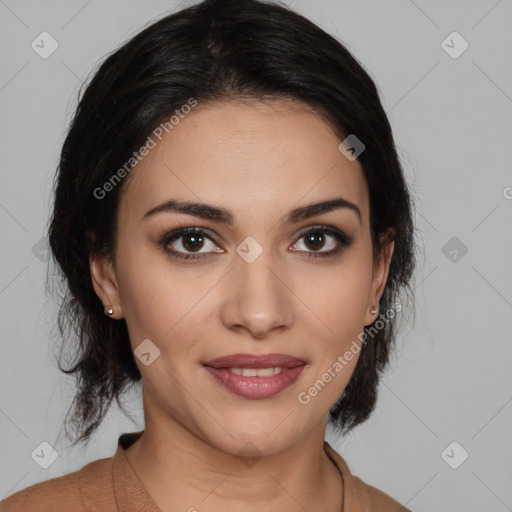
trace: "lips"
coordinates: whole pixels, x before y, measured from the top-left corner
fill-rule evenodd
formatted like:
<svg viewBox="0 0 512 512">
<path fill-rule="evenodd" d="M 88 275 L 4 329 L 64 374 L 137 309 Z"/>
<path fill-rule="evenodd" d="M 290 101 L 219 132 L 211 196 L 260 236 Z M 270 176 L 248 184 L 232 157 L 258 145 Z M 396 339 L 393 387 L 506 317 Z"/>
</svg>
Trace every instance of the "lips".
<svg viewBox="0 0 512 512">
<path fill-rule="evenodd" d="M 306 361 L 292 356 L 281 354 L 267 354 L 263 355 L 245 354 L 232 354 L 202 363 L 214 380 L 233 393 L 244 398 L 257 399 L 269 398 L 276 395 L 295 382 L 305 367 Z"/>
</svg>

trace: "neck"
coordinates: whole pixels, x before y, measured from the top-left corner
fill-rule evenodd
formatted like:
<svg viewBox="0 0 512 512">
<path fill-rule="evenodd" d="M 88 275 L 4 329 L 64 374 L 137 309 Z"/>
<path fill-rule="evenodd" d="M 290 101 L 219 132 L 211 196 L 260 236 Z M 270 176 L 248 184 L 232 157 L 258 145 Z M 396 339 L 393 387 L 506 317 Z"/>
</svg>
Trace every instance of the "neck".
<svg viewBox="0 0 512 512">
<path fill-rule="evenodd" d="M 342 480 L 339 472 L 324 450 L 325 423 L 320 424 L 295 444 L 276 454 L 260 457 L 241 457 L 224 452 L 212 446 L 192 433 L 177 422 L 153 422 L 147 417 L 145 429 L 141 437 L 125 451 L 128 461 L 155 503 L 164 512 L 179 510 L 206 512 L 213 511 L 233 512 L 241 510 L 245 512 L 295 510 L 317 510 L 321 508 L 324 512 L 340 512 L 342 508 Z"/>
</svg>

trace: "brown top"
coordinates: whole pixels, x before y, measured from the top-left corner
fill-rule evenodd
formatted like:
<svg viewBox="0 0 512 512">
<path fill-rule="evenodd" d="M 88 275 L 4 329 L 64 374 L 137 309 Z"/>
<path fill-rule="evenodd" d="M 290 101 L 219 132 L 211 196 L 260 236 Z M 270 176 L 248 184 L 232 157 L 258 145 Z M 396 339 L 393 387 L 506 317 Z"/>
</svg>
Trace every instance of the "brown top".
<svg viewBox="0 0 512 512">
<path fill-rule="evenodd" d="M 123 434 L 119 437 L 116 453 L 113 457 L 92 461 L 77 471 L 39 483 L 30 486 L 9 496 L 0 502 L 0 512 L 162 512 L 152 500 L 130 465 L 123 451 L 139 438 L 143 431 Z M 351 473 L 345 461 L 328 443 L 324 441 L 324 450 L 340 471 L 344 484 L 344 512 L 411 512 L 390 497 L 374 487 L 367 484 Z"/>
</svg>

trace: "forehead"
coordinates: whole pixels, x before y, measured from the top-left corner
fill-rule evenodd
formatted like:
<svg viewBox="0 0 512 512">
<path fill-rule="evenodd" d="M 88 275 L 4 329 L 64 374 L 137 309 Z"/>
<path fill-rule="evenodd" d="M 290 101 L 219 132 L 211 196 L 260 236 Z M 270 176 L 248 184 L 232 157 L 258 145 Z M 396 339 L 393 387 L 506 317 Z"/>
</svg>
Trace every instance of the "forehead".
<svg viewBox="0 0 512 512">
<path fill-rule="evenodd" d="M 136 165 L 123 189 L 119 207 L 121 215 L 131 217 L 133 221 L 139 221 L 147 210 L 172 198 L 184 199 L 221 206 L 233 211 L 237 219 L 254 221 L 255 210 L 274 219 L 296 206 L 340 196 L 358 205 L 365 221 L 368 207 L 367 187 L 360 163 L 348 160 L 337 148 L 341 142 L 325 119 L 298 102 L 280 100 L 270 102 L 252 101 L 206 104 L 196 106 L 191 113 L 181 118 L 168 133 L 164 131 L 161 140 L 153 137 L 157 145 Z"/>
</svg>

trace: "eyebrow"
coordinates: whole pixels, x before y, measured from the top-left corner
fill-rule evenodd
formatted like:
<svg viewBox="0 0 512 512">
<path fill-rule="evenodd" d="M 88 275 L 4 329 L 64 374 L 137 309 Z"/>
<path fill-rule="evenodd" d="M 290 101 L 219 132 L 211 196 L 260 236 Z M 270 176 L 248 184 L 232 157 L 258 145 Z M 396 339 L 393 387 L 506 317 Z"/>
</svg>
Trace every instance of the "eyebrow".
<svg viewBox="0 0 512 512">
<path fill-rule="evenodd" d="M 182 213 L 200 218 L 209 220 L 231 226 L 234 224 L 234 216 L 229 210 L 204 203 L 201 203 L 171 199 L 151 209 L 144 214 L 143 219 L 147 218 L 162 212 L 171 212 Z M 342 208 L 349 209 L 356 213 L 361 224 L 362 218 L 360 210 L 355 204 L 341 197 L 337 197 L 332 199 L 303 206 L 294 209 L 289 212 L 286 218 L 286 222 L 290 224 L 297 223 L 305 219 Z"/>
</svg>

